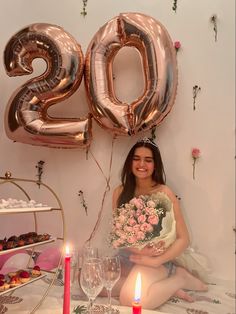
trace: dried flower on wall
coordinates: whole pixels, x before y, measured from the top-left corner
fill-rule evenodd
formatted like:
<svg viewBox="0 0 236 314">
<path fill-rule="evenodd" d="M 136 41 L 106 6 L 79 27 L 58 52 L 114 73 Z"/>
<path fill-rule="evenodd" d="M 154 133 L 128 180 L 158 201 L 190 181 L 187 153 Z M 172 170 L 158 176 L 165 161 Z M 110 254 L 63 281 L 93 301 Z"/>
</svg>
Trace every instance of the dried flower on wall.
<svg viewBox="0 0 236 314">
<path fill-rule="evenodd" d="M 79 198 L 80 196 L 82 207 L 83 205 L 86 215 L 88 215 L 88 208 L 84 198 L 83 192 L 81 189 L 78 193 Z"/>
<path fill-rule="evenodd" d="M 181 47 L 181 45 L 180 41 L 176 41 L 174 42 L 174 46 L 176 53 L 177 53 Z"/>
<path fill-rule="evenodd" d="M 201 154 L 201 152 L 199 148 L 193 148 L 191 154 L 193 161 L 193 179 L 195 179 L 195 167 L 197 159 L 199 159 Z"/>
<path fill-rule="evenodd" d="M 37 174 L 36 175 L 38 178 L 37 183 L 39 187 L 39 189 L 42 181 L 42 180 L 43 169 L 45 162 L 41 160 L 39 161 L 38 162 L 36 166 L 35 166 L 37 170 Z"/>
<path fill-rule="evenodd" d="M 201 87 L 197 86 L 199 85 L 194 85 L 196 86 L 193 86 L 193 110 L 197 109 L 196 108 L 196 99 L 198 94 L 201 90 Z"/>
<path fill-rule="evenodd" d="M 213 25 L 213 29 L 215 36 L 215 43 L 217 40 L 218 31 L 217 28 L 217 16 L 216 15 L 212 15 L 210 19 L 210 20 Z"/>
<path fill-rule="evenodd" d="M 175 13 L 177 10 L 177 0 L 174 0 L 173 2 L 172 9 Z"/>
<path fill-rule="evenodd" d="M 87 13 L 86 9 L 88 0 L 82 0 L 83 2 L 83 7 L 81 13 L 80 11 L 81 15 L 83 15 L 84 18 L 87 14 Z"/>
</svg>

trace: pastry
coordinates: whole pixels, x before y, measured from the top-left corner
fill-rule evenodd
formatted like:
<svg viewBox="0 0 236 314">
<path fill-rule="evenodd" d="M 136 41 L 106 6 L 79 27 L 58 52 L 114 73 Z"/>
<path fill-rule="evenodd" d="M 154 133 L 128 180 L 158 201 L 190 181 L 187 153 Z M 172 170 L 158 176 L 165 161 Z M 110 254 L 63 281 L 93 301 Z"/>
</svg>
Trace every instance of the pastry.
<svg viewBox="0 0 236 314">
<path fill-rule="evenodd" d="M 12 236 L 9 238 L 8 237 L 8 241 L 18 242 L 16 241 L 18 241 L 18 237 L 14 235 Z"/>
<path fill-rule="evenodd" d="M 8 290 L 10 288 L 10 284 L 7 282 L 5 282 L 4 285 L 4 290 Z"/>
<path fill-rule="evenodd" d="M 0 292 L 3 292 L 5 290 L 4 286 L 5 282 L 1 280 L 0 281 Z"/>
<path fill-rule="evenodd" d="M 25 240 L 24 240 L 26 245 L 29 245 L 34 243 L 34 241 L 32 237 L 27 237 L 29 238 L 25 238 Z"/>
<path fill-rule="evenodd" d="M 7 241 L 6 244 L 6 249 L 11 249 L 16 247 L 16 243 L 13 241 Z"/>
<path fill-rule="evenodd" d="M 19 277 L 17 276 L 13 276 L 10 281 L 10 287 L 15 287 L 21 285 L 21 281 Z"/>
<path fill-rule="evenodd" d="M 15 272 L 10 272 L 6 275 L 9 275 L 7 276 L 11 278 L 17 275 L 17 274 L 16 270 Z"/>
<path fill-rule="evenodd" d="M 19 274 L 19 278 L 21 282 L 21 283 L 25 283 L 29 281 L 30 280 L 30 276 L 29 272 L 25 271 L 21 271 Z"/>
<path fill-rule="evenodd" d="M 17 246 L 20 246 L 18 247 L 23 246 L 25 245 L 25 240 L 21 239 L 20 238 L 17 242 Z"/>
<path fill-rule="evenodd" d="M 43 238 L 44 240 L 42 241 L 46 241 L 50 239 L 50 235 L 46 233 L 43 234 Z"/>
<path fill-rule="evenodd" d="M 35 265 L 33 269 L 31 271 L 32 278 L 33 276 L 34 278 L 40 276 L 41 274 L 41 270 L 39 266 L 37 265 Z"/>
</svg>

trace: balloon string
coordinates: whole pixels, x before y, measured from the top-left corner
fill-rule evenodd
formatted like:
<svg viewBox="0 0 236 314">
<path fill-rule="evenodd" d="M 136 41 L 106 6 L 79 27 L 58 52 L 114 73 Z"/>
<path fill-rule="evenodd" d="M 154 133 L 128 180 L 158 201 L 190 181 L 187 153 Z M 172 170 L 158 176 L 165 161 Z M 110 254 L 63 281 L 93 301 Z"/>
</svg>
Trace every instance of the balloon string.
<svg viewBox="0 0 236 314">
<path fill-rule="evenodd" d="M 97 165 L 105 179 L 107 183 L 108 186 L 108 179 L 104 173 L 100 165 L 92 152 L 90 148 L 88 151 L 91 155 L 93 159 Z"/>
<path fill-rule="evenodd" d="M 106 182 L 107 182 L 104 193 L 103 194 L 102 200 L 101 207 L 99 211 L 97 220 L 93 229 L 92 232 L 89 237 L 85 242 L 86 243 L 90 242 L 93 238 L 100 224 L 101 219 L 104 207 L 104 204 L 107 193 L 110 191 L 110 182 L 112 165 L 113 157 L 113 152 L 114 144 L 116 137 L 116 135 L 114 135 L 112 140 L 111 151 L 110 159 L 109 168 L 108 178 L 106 178 Z M 101 168 L 97 162 L 96 160 L 96 162 L 100 169 L 102 169 Z"/>
</svg>

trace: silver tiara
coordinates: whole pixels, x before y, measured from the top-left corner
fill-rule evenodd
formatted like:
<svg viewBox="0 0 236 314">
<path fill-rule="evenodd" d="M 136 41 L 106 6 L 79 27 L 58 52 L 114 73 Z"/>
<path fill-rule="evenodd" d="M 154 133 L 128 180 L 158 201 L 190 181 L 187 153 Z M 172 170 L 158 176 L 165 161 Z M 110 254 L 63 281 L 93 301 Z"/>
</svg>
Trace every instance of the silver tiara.
<svg viewBox="0 0 236 314">
<path fill-rule="evenodd" d="M 157 144 L 151 140 L 147 137 L 144 137 L 144 138 L 137 141 L 137 143 L 147 143 L 152 145 L 156 147 L 157 148 L 158 148 Z"/>
</svg>

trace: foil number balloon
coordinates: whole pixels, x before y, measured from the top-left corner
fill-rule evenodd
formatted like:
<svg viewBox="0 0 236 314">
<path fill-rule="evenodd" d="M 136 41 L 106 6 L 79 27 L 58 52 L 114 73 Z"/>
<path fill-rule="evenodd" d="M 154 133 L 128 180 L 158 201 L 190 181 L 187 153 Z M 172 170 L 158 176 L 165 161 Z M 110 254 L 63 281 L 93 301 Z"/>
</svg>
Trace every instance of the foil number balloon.
<svg viewBox="0 0 236 314">
<path fill-rule="evenodd" d="M 149 129 L 157 125 L 162 121 L 172 108 L 175 98 L 177 86 L 177 73 L 176 56 L 172 41 L 166 29 L 157 21 L 151 17 L 138 13 L 123 13 L 109 21 L 95 34 L 87 50 L 85 65 L 85 85 L 91 113 L 86 119 L 62 119 L 50 117 L 47 113 L 48 107 L 63 100 L 71 95 L 79 87 L 83 74 L 83 55 L 80 47 L 73 37 L 58 26 L 41 23 L 33 24 L 20 31 L 9 40 L 4 52 L 4 58 L 6 70 L 9 76 L 24 75 L 32 73 L 31 61 L 36 58 L 43 58 L 47 64 L 47 69 L 41 76 L 31 79 L 15 91 L 8 103 L 5 115 L 5 127 L 7 135 L 12 140 L 35 145 L 68 148 L 89 146 L 92 138 L 91 127 L 92 129 L 91 114 L 102 127 L 115 134 L 122 135 L 132 135 Z M 141 56 L 145 81 L 144 93 L 136 100 L 130 104 L 123 103 L 117 99 L 114 88 L 112 68 L 114 59 L 118 51 L 124 46 L 130 46 L 136 48 Z"/>
<path fill-rule="evenodd" d="M 116 134 L 127 135 L 136 134 L 143 130 L 147 130 L 161 122 L 169 112 L 174 102 L 177 88 L 177 75 L 176 54 L 173 47 L 173 43 L 166 29 L 157 21 L 151 17 L 138 13 L 123 13 L 106 23 L 94 36 L 87 50 L 85 65 L 85 84 L 91 112 L 98 123 L 103 127 Z M 142 59 L 145 81 L 145 86 L 143 94 L 136 100 L 130 104 L 123 103 L 117 99 L 113 84 L 112 64 L 116 54 L 121 48 L 127 46 L 135 47 L 139 52 Z"/>
<path fill-rule="evenodd" d="M 79 147 L 86 147 L 90 144 L 91 138 L 91 120 L 90 116 L 83 119 L 70 119 L 52 118 L 47 114 L 47 110 L 50 106 L 63 100 L 72 95 L 79 86 L 83 75 L 84 60 L 81 48 L 72 36 L 59 27 L 54 25 L 42 23 L 37 23 L 24 28 L 12 37 L 7 44 L 4 53 L 4 59 L 6 71 L 9 76 L 14 76 L 30 74 L 33 72 L 31 64 L 34 58 L 43 58 L 47 64 L 47 70 L 40 76 L 32 79 L 16 90 L 9 100 L 5 114 L 5 129 L 8 136 L 12 140 L 30 144 L 43 146 L 68 148 Z"/>
</svg>

